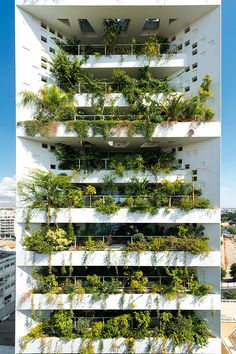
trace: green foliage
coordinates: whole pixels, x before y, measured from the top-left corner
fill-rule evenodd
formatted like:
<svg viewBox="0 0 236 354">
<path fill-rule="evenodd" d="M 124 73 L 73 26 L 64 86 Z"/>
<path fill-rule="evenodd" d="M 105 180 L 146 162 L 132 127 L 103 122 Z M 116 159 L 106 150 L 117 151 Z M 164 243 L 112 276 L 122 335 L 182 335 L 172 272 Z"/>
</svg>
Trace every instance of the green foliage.
<svg viewBox="0 0 236 354">
<path fill-rule="evenodd" d="M 146 287 L 148 282 L 148 278 L 144 276 L 142 271 L 135 271 L 131 276 L 130 282 L 131 290 L 132 288 L 135 293 L 144 293 L 147 291 Z"/>
<path fill-rule="evenodd" d="M 232 280 L 236 280 L 236 263 L 232 263 L 230 267 L 230 273 L 229 271 L 230 276 L 234 279 Z"/>
<path fill-rule="evenodd" d="M 77 57 L 73 57 L 73 60 L 64 50 L 60 50 L 55 53 L 52 59 L 52 65 L 51 63 L 52 73 L 53 77 L 57 80 L 57 83 L 61 89 L 71 95 L 76 94 L 79 90 L 79 85 L 82 80 L 84 76 L 81 67 L 84 63 L 84 59 L 80 63 Z"/>
<path fill-rule="evenodd" d="M 73 329 L 74 331 L 73 320 L 74 316 L 73 311 L 65 311 L 61 310 L 61 311 L 56 312 L 51 320 L 51 323 L 55 331 L 56 335 L 57 336 L 61 338 L 69 339 L 73 338 Z"/>
<path fill-rule="evenodd" d="M 106 19 L 103 21 L 104 27 L 104 34 L 103 39 L 106 46 L 107 44 L 108 48 L 109 54 L 113 54 L 114 48 L 118 38 L 121 33 L 122 29 L 120 22 L 118 19 Z"/>
<path fill-rule="evenodd" d="M 236 235 L 236 226 L 228 226 L 227 229 L 228 230 L 230 234 L 235 235 Z"/>
<path fill-rule="evenodd" d="M 123 315 L 117 316 L 113 318 L 108 320 L 105 326 L 104 325 L 103 334 L 104 338 L 114 338 L 125 337 L 129 337 L 131 316 L 130 314 L 125 314 Z"/>
<path fill-rule="evenodd" d="M 135 330 L 135 337 L 141 339 L 147 337 L 148 337 L 149 328 L 151 323 L 151 319 L 150 312 L 148 311 L 144 311 L 142 312 L 134 312 L 134 317 L 137 324 L 137 328 Z"/>
<path fill-rule="evenodd" d="M 151 313 L 148 311 L 142 311 L 134 312 L 133 315 L 126 313 L 122 315 L 116 316 L 110 319 L 105 323 L 98 321 L 93 321 L 91 325 L 86 320 L 82 318 L 78 320 L 76 326 L 73 326 L 74 315 L 72 311 L 63 311 L 61 310 L 51 315 L 51 318 L 41 323 L 35 327 L 25 336 L 21 338 L 21 345 L 24 349 L 28 342 L 35 339 L 46 337 L 53 335 L 68 340 L 73 339 L 78 337 L 82 337 L 84 341 L 88 339 L 90 344 L 92 339 L 98 340 L 104 338 L 127 338 L 126 344 L 130 353 L 133 353 L 134 339 L 142 339 L 146 337 L 154 337 L 172 340 L 175 346 L 179 346 L 184 344 L 195 345 L 202 347 L 206 345 L 210 336 L 210 330 L 205 320 L 202 318 L 194 316 L 191 312 L 186 311 L 182 314 L 179 310 L 177 314 L 166 311 L 157 313 L 157 321 L 161 323 L 161 326 L 154 327 L 150 330 L 151 322 Z M 131 328 L 131 319 L 136 324 L 135 328 Z M 85 349 L 82 349 L 84 354 Z"/>
<path fill-rule="evenodd" d="M 113 196 L 105 196 L 104 198 L 100 198 L 94 201 L 93 205 L 98 212 L 110 215 L 115 213 L 119 211 L 120 207 L 116 204 L 115 205 L 115 200 L 111 197 Z"/>
<path fill-rule="evenodd" d="M 225 269 L 221 268 L 221 281 L 226 277 L 227 273 Z"/>
<path fill-rule="evenodd" d="M 34 293 L 44 294 L 45 293 L 58 293 L 58 283 L 55 274 L 51 274 L 45 275 L 39 273 L 41 272 L 34 272 L 34 274 L 33 274 L 35 278 L 37 283 L 37 287 L 35 288 L 34 289 Z"/>
<path fill-rule="evenodd" d="M 68 120 L 73 119 L 76 111 L 75 110 L 74 97 L 62 91 L 58 86 L 54 85 L 44 85 L 37 94 L 31 91 L 27 90 L 21 92 L 20 95 L 22 100 L 21 102 L 24 107 L 28 107 L 32 108 L 33 112 L 33 118 L 38 121 L 45 123 L 55 121 L 64 121 Z"/>
<path fill-rule="evenodd" d="M 73 241 L 69 235 L 62 229 L 58 227 L 41 227 L 36 231 L 29 234 L 23 236 L 22 240 L 22 244 L 25 249 L 39 253 L 47 253 L 49 254 L 53 252 L 61 251 L 66 250 L 70 246 Z"/>
<path fill-rule="evenodd" d="M 50 208 L 56 208 L 60 207 L 66 203 L 67 195 L 67 191 L 70 187 L 70 177 L 66 176 L 60 176 L 55 175 L 51 172 L 46 172 L 42 170 L 38 169 L 34 169 L 29 173 L 29 178 L 21 180 L 18 184 L 18 193 L 22 201 L 28 204 L 29 207 L 33 208 L 37 208 L 47 210 Z"/>
<path fill-rule="evenodd" d="M 223 293 L 223 298 L 228 299 L 236 300 L 236 293 L 235 293 L 232 291 L 225 291 L 221 292 Z"/>
</svg>

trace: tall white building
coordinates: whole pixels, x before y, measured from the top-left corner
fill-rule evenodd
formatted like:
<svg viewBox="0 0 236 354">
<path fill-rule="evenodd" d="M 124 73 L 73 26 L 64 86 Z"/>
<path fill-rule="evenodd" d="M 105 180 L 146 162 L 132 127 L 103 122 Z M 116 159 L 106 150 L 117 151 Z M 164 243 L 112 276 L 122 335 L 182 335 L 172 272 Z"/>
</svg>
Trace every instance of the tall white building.
<svg viewBox="0 0 236 354">
<path fill-rule="evenodd" d="M 221 350 L 220 337 L 220 136 L 221 132 L 220 21 L 220 0 L 96 0 L 46 0 L 16 0 L 15 16 L 16 34 L 17 153 L 17 181 L 23 180 L 34 169 L 72 176 L 72 184 L 83 189 L 83 202 L 67 209 L 64 204 L 51 211 L 50 226 L 66 230 L 72 224 L 77 239 L 65 249 L 51 254 L 36 252 L 22 245 L 22 237 L 31 233 L 36 237 L 38 229 L 46 223 L 45 212 L 40 209 L 31 211 L 30 228 L 26 227 L 26 210 L 19 200 L 17 209 L 16 334 L 16 353 L 162 353 L 188 353 L 192 349 L 194 353 L 218 354 Z M 78 110 L 70 122 L 56 123 L 49 133 L 35 125 L 35 111 L 21 106 L 19 92 L 30 90 L 36 94 L 43 85 L 65 84 L 56 80 L 51 69 L 53 56 L 58 51 L 58 41 L 64 42 L 75 37 L 81 42 L 70 47 L 70 60 L 83 59 L 82 76 L 103 81 L 105 95 L 100 96 L 80 80 L 75 97 Z M 188 105 L 194 104 L 186 98 L 180 99 L 176 109 L 166 105 L 184 93 L 188 97 L 200 95 L 198 90 L 207 75 L 212 79 L 212 94 L 204 103 L 213 109 L 215 114 L 209 121 L 202 111 L 194 116 Z M 188 333 L 188 343 L 182 344 L 182 326 L 191 318 L 196 327 L 196 318 L 203 319 L 210 331 L 208 342 L 202 345 Z M 119 281 L 119 287 L 103 296 L 94 296 L 97 285 L 87 276 L 98 275 L 102 292 L 113 281 Z M 108 28 L 109 18 L 112 25 L 117 24 L 119 33 L 116 43 L 104 44 L 104 27 Z M 40 290 L 37 272 L 43 277 L 53 275 L 58 283 L 53 290 Z M 170 189 L 158 205 L 158 200 L 167 180 L 176 186 L 177 181 L 186 186 L 177 193 Z M 176 94 L 165 93 L 157 85 L 157 81 L 167 77 L 176 90 Z M 41 335 L 32 336 L 32 329 L 49 319 L 51 329 L 43 329 Z M 63 325 L 68 328 L 73 324 L 72 334 L 67 335 L 55 323 L 69 314 Z M 142 169 L 125 161 L 125 156 L 137 157 L 137 153 L 142 160 Z M 118 210 L 110 214 L 101 212 L 105 204 L 109 208 L 108 195 L 112 196 L 112 205 L 116 204 Z M 99 122 L 101 104 L 103 121 L 112 118 L 113 126 L 104 131 Z M 65 284 L 65 279 L 78 285 L 72 296 Z M 208 238 L 209 252 L 201 252 L 199 244 L 206 242 L 203 232 Z M 135 78 L 138 87 L 146 96 L 131 92 Z M 145 177 L 145 193 L 137 192 L 138 185 Z M 165 160 L 167 156 L 175 158 L 175 169 L 172 162 L 166 169 Z M 119 77 L 132 79 L 129 84 L 113 82 Z M 205 282 L 211 285 L 204 297 L 200 297 Z M 178 106 L 185 99 L 185 111 L 177 114 Z M 197 251 L 190 251 L 191 239 L 199 245 Z M 111 171 L 117 170 L 110 179 L 111 191 L 106 177 Z M 171 283 L 173 288 L 172 296 L 164 296 Z M 81 330 L 83 326 L 91 328 L 90 337 Z M 202 196 L 210 201 L 211 207 L 198 194 L 197 189 L 202 190 Z M 166 248 L 157 249 L 158 240 L 166 244 Z M 157 110 L 156 102 L 163 102 L 162 111 Z M 171 319 L 166 330 L 165 313 Z M 96 334 L 92 324 L 100 322 Z M 123 69 L 122 73 L 114 75 L 114 69 Z M 96 191 L 86 190 L 88 185 L 95 187 Z M 60 148 L 63 152 L 63 159 L 56 152 Z M 136 187 L 136 192 L 128 190 L 129 185 Z M 160 169 L 154 172 L 150 170 L 154 165 Z M 143 69 L 148 67 L 149 78 L 145 74 Z M 68 160 L 75 160 L 77 155 L 76 167 Z M 122 159 L 122 172 L 117 171 Z M 118 119 L 123 121 L 118 125 L 113 122 Z M 155 41 L 154 36 L 158 36 L 160 45 Z M 145 123 L 135 125 L 137 119 Z M 143 316 L 147 319 L 142 322 L 139 316 Z M 179 337 L 182 345 L 176 346 Z M 79 292 L 78 283 L 84 290 Z M 159 122 L 166 117 L 165 124 Z M 151 80 L 155 88 L 151 90 Z M 106 190 L 101 188 L 105 182 Z M 74 173 L 74 167 L 80 172 Z"/>
</svg>

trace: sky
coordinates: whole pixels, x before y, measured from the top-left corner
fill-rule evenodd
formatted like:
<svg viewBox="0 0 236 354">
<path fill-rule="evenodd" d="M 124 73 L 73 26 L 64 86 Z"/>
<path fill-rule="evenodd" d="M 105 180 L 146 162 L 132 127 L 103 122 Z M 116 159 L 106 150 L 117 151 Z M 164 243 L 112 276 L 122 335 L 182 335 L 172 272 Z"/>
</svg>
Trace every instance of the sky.
<svg viewBox="0 0 236 354">
<path fill-rule="evenodd" d="M 14 0 L 0 0 L 0 12 L 1 16 L 0 31 L 0 105 L 1 108 L 0 113 L 0 207 L 8 207 L 12 205 L 14 201 L 13 193 L 15 182 L 15 102 L 14 79 Z M 236 161 L 234 157 L 236 153 L 236 115 L 234 105 L 236 101 L 236 67 L 235 63 L 236 53 L 235 37 L 236 31 L 235 21 L 236 5 L 236 0 L 222 0 L 222 105 L 222 147 L 221 192 L 221 203 L 222 207 L 236 207 Z"/>
</svg>

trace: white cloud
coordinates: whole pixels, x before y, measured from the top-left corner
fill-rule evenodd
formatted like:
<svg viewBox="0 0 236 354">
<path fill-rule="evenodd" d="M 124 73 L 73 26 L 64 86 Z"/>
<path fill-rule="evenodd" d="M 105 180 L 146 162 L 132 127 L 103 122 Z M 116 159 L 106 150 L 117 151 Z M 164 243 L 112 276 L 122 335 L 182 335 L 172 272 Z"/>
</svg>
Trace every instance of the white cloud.
<svg viewBox="0 0 236 354">
<path fill-rule="evenodd" d="M 1 179 L 0 180 L 0 207 L 11 207 L 15 206 L 15 193 L 16 183 L 15 176 L 11 177 L 4 177 Z"/>
</svg>

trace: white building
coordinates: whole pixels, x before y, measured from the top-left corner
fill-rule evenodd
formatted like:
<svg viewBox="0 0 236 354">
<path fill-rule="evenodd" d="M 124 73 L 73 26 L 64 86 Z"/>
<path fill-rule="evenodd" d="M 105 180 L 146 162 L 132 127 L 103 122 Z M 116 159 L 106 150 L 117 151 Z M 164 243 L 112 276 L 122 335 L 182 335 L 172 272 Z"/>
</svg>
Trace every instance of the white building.
<svg viewBox="0 0 236 354">
<path fill-rule="evenodd" d="M 11 251 L 0 251 L 0 321 L 4 320 L 7 317 L 14 312 L 15 308 L 15 252 Z"/>
<path fill-rule="evenodd" d="M 15 237 L 15 209 L 0 209 L 0 239 L 11 239 Z"/>
<path fill-rule="evenodd" d="M 220 155 L 221 114 L 220 39 L 220 0 L 85 0 L 37 0 L 16 0 L 15 18 L 16 32 L 16 90 L 18 103 L 16 117 L 18 123 L 17 134 L 17 181 L 25 178 L 31 169 L 37 168 L 57 174 L 62 172 L 73 176 L 72 181 L 78 185 L 94 185 L 105 200 L 101 187 L 108 172 L 109 157 L 114 153 L 143 154 L 146 150 L 155 155 L 158 149 L 175 154 L 178 166 L 168 174 L 163 170 L 155 176 L 149 172 L 135 172 L 131 169 L 115 177 L 115 184 L 119 189 L 114 200 L 118 204 L 124 201 L 122 195 L 127 193 L 125 188 L 132 177 L 147 178 L 150 189 L 160 185 L 163 180 L 188 182 L 192 189 L 187 199 L 195 203 L 194 188 L 201 188 L 203 196 L 210 200 L 212 208 L 194 207 L 189 211 L 175 207 L 175 198 L 168 198 L 168 205 L 161 204 L 158 213 L 142 212 L 129 212 L 125 206 L 110 215 L 99 213 L 91 203 L 97 196 L 90 196 L 90 202 L 79 208 L 65 208 L 61 205 L 56 213 L 56 224 L 63 228 L 71 222 L 77 234 L 76 247 L 54 253 L 50 256 L 31 251 L 23 247 L 21 241 L 25 234 L 36 231 L 45 221 L 45 213 L 41 210 L 33 211 L 30 221 L 30 231 L 25 230 L 25 210 L 18 200 L 16 237 L 17 241 L 16 302 L 16 353 L 22 352 L 20 341 L 38 322 L 53 317 L 57 312 L 73 310 L 75 325 L 79 318 L 95 318 L 107 324 L 106 320 L 126 313 L 134 319 L 134 312 L 148 311 L 153 320 L 148 327 L 159 326 L 156 311 L 170 311 L 175 319 L 179 308 L 183 316 L 197 316 L 206 320 L 211 332 L 208 344 L 202 347 L 193 344 L 193 353 L 219 354 L 221 349 L 220 334 Z M 156 123 L 150 139 L 142 130 L 131 135 L 127 131 L 127 125 L 116 127 L 105 139 L 101 131 L 97 132 L 90 127 L 97 122 L 98 114 L 95 108 L 97 99 L 81 85 L 75 98 L 80 111 L 77 118 L 88 119 L 90 125 L 87 134 L 70 129 L 64 123 L 57 123 L 50 134 L 30 134 L 24 127 L 22 121 L 34 120 L 32 110 L 21 107 L 19 93 L 24 90 L 30 90 L 36 93 L 43 85 L 56 83 L 51 70 L 51 60 L 58 48 L 53 37 L 63 42 L 76 36 L 82 42 L 74 47 L 80 61 L 86 53 L 86 59 L 82 66 L 84 76 L 91 74 L 105 82 L 106 94 L 103 114 L 132 114 L 127 97 L 111 84 L 113 69 L 121 68 L 134 79 L 138 77 L 139 69 L 148 66 L 151 74 L 156 80 L 168 77 L 179 93 L 196 96 L 206 74 L 211 76 L 213 97 L 206 102 L 216 112 L 212 121 L 184 119 L 167 124 Z M 130 290 L 123 294 L 109 294 L 106 299 L 94 299 L 91 293 L 77 295 L 72 298 L 63 292 L 51 294 L 31 292 L 36 285 L 35 271 L 49 268 L 56 274 L 63 277 L 62 267 L 73 268 L 73 280 L 82 279 L 88 275 L 98 274 L 104 283 L 106 276 L 114 278 L 125 277 L 125 272 L 141 270 L 148 281 L 161 281 L 163 275 L 169 282 L 165 267 L 187 267 L 195 272 L 199 282 L 212 284 L 211 292 L 199 300 L 188 288 L 187 294 L 169 299 L 147 288 L 144 292 Z M 135 353 L 160 352 L 166 344 L 167 352 L 186 353 L 190 350 L 188 345 L 173 348 L 170 341 L 149 335 L 129 339 L 105 337 L 103 341 L 94 339 L 85 341 L 78 334 L 66 341 L 57 337 L 54 330 L 46 338 L 29 341 L 23 349 L 23 353 L 41 353 L 42 349 L 49 353 L 85 353 L 83 345 L 92 346 L 94 353 L 125 353 L 130 342 Z M 186 252 L 182 249 L 168 249 L 157 252 L 152 250 L 124 252 L 124 243 L 133 240 L 128 229 L 131 225 L 146 236 L 168 236 L 167 229 L 179 225 L 189 228 L 204 227 L 204 232 L 209 238 L 209 252 L 205 254 Z M 82 172 L 76 175 L 68 166 L 63 169 L 55 150 L 62 144 L 80 154 L 90 147 L 90 154 L 99 152 L 103 154 L 99 168 L 92 163 L 93 173 L 79 161 Z M 104 19 L 122 19 L 122 28 L 117 45 L 105 47 L 103 40 Z M 163 45 L 160 57 L 140 51 L 137 43 L 143 44 L 157 34 L 168 39 L 169 45 Z M 79 245 L 82 237 L 94 236 L 108 244 L 106 249 L 86 250 Z M 166 100 L 161 91 L 152 96 L 152 100 Z M 132 319 L 131 331 L 137 331 L 137 323 Z"/>
</svg>

